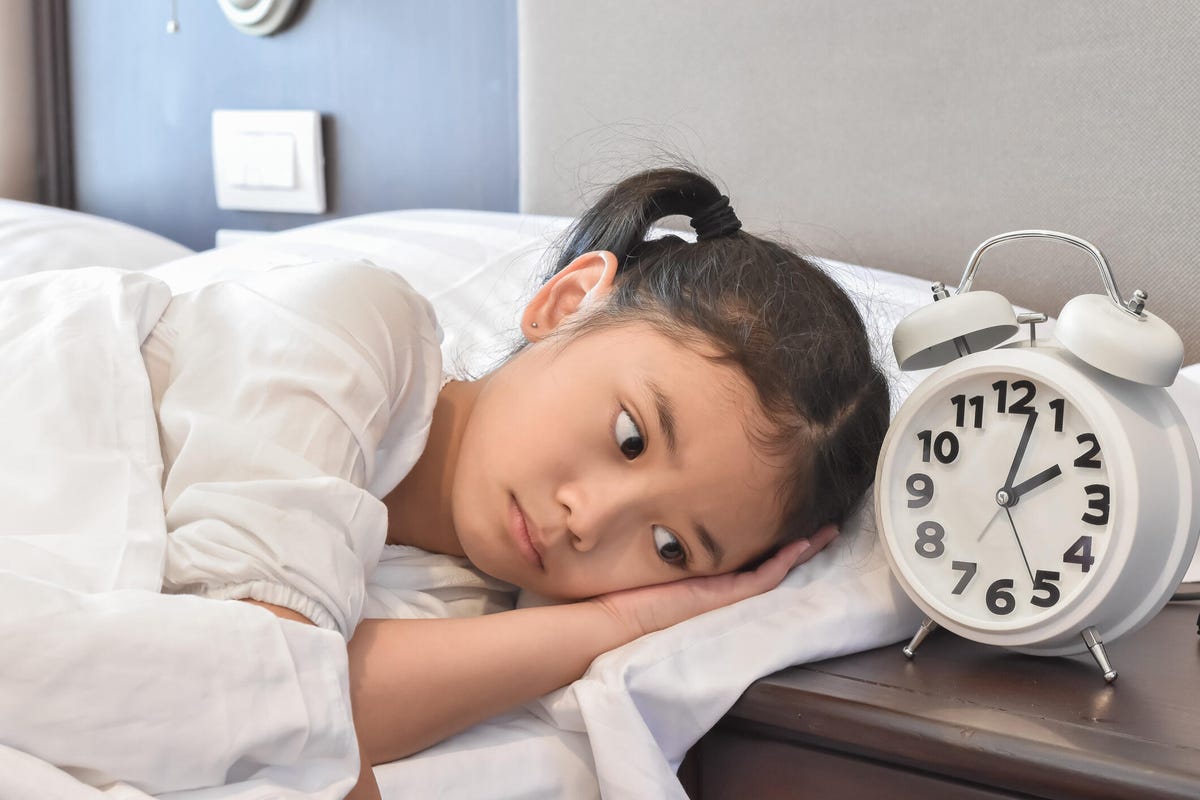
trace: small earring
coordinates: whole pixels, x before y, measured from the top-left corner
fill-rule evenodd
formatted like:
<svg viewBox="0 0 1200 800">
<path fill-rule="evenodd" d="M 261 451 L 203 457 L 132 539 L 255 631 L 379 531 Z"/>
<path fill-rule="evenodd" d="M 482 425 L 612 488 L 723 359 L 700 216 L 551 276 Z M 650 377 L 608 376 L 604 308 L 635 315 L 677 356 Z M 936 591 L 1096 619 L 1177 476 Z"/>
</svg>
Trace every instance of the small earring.
<svg viewBox="0 0 1200 800">
<path fill-rule="evenodd" d="M 536 328 L 538 327 L 538 323 L 536 322 L 532 322 L 531 325 L 532 328 Z"/>
</svg>

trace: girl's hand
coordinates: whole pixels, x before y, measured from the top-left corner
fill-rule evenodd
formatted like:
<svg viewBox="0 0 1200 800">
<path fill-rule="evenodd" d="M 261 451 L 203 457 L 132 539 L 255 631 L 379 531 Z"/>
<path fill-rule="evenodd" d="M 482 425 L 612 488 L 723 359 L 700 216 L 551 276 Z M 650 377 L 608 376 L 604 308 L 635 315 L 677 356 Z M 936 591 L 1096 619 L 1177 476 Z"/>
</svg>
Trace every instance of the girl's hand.
<svg viewBox="0 0 1200 800">
<path fill-rule="evenodd" d="M 808 560 L 836 537 L 839 531 L 835 525 L 829 524 L 819 530 L 809 539 L 790 543 L 753 571 L 689 578 L 683 580 L 615 592 L 593 598 L 590 602 L 600 605 L 630 634 L 630 640 L 661 629 L 711 610 L 760 594 L 777 586 L 792 568 Z"/>
</svg>

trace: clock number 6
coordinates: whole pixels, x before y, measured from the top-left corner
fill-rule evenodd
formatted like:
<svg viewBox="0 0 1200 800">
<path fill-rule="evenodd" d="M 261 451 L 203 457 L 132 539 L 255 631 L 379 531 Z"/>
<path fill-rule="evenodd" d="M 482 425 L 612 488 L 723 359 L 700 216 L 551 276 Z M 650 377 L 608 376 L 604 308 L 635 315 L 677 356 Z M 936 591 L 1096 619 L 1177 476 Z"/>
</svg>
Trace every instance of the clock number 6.
<svg viewBox="0 0 1200 800">
<path fill-rule="evenodd" d="M 993 614 L 1004 615 L 1011 613 L 1015 607 L 1015 599 L 1010 591 L 1005 591 L 1014 587 L 1014 579 L 999 579 L 990 585 L 986 594 L 986 605 Z"/>
<path fill-rule="evenodd" d="M 945 533 L 943 526 L 934 521 L 921 522 L 917 529 L 917 540 L 915 544 L 915 549 L 918 554 L 926 558 L 937 558 L 944 554 L 945 546 L 943 541 Z"/>
</svg>

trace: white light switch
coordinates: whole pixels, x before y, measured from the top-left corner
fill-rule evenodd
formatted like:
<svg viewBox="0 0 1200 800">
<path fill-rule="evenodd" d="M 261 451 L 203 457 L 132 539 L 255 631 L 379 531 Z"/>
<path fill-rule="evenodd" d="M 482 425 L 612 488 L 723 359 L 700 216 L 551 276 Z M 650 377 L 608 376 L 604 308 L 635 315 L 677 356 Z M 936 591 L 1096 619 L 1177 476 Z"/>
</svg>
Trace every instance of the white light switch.
<svg viewBox="0 0 1200 800">
<path fill-rule="evenodd" d="M 234 152 L 239 162 L 233 172 L 236 186 L 245 189 L 263 188 L 268 189 L 294 189 L 296 184 L 296 154 L 295 137 L 290 134 L 268 133 L 243 133 L 237 135 L 234 144 Z"/>
<path fill-rule="evenodd" d="M 247 210 L 269 210 L 302 213 L 321 213 L 325 211 L 324 163 L 319 113 L 312 111 L 248 111 L 214 110 L 212 117 L 213 159 L 217 204 L 219 208 Z"/>
</svg>

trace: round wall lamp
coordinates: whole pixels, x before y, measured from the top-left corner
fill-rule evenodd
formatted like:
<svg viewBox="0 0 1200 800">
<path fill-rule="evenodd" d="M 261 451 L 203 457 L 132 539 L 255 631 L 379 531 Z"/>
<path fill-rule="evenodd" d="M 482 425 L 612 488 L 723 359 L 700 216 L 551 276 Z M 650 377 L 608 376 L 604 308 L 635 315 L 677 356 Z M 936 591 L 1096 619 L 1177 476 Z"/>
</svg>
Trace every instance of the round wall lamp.
<svg viewBox="0 0 1200 800">
<path fill-rule="evenodd" d="M 299 0 L 218 0 L 218 4 L 231 24 L 240 31 L 249 35 L 264 36 L 272 35 L 284 27 L 290 20 L 296 7 L 300 4 Z"/>
</svg>

